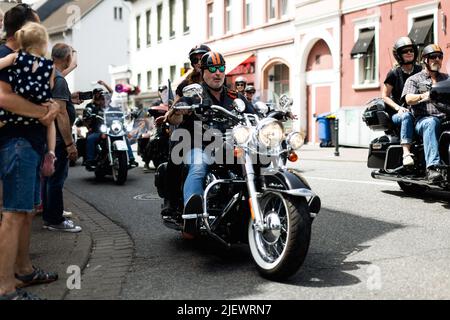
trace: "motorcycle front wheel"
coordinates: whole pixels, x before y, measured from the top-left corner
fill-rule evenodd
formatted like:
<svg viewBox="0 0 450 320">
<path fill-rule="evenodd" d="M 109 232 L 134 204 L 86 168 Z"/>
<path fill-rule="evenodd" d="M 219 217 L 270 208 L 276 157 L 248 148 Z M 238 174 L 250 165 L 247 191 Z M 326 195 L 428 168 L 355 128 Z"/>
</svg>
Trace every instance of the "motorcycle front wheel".
<svg viewBox="0 0 450 320">
<path fill-rule="evenodd" d="M 127 153 L 123 151 L 116 153 L 114 160 L 114 164 L 112 168 L 112 172 L 114 181 L 117 185 L 122 185 L 126 182 L 127 178 L 128 168 L 128 160 Z"/>
<path fill-rule="evenodd" d="M 256 231 L 251 220 L 249 224 L 248 233 L 249 244 L 252 256 L 261 275 L 267 279 L 279 281 L 289 278 L 296 273 L 303 263 L 306 257 L 310 242 L 312 221 L 307 203 L 304 198 L 297 198 L 284 195 L 277 193 L 267 192 L 262 198 L 260 205 L 265 224 L 269 226 L 265 232 Z"/>
</svg>

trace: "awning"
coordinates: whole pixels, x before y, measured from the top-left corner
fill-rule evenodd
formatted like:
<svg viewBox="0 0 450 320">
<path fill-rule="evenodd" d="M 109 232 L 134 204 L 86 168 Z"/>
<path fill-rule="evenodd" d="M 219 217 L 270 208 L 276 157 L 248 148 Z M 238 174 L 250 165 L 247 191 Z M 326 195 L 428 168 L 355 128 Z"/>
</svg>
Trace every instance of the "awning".
<svg viewBox="0 0 450 320">
<path fill-rule="evenodd" d="M 368 30 L 361 31 L 358 39 L 353 48 L 351 52 L 351 57 L 352 59 L 359 58 L 367 54 L 368 50 L 370 46 L 374 40 L 375 34 L 375 30 L 373 29 L 366 29 Z"/>
<path fill-rule="evenodd" d="M 408 36 L 418 45 L 424 45 L 427 37 L 433 26 L 434 21 L 433 16 L 429 18 L 418 21 L 415 21 Z"/>
<path fill-rule="evenodd" d="M 228 74 L 230 73 L 240 65 L 248 60 L 248 59 L 253 57 L 255 55 L 251 52 L 247 52 L 247 53 L 238 54 L 229 56 L 225 56 L 224 58 L 226 62 L 226 73 Z"/>
</svg>

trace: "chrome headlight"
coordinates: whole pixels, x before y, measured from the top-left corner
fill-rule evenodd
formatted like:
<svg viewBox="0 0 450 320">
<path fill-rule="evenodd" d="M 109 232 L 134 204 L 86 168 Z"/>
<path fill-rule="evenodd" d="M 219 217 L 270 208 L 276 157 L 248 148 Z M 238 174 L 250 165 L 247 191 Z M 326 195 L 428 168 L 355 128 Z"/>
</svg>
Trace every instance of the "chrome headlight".
<svg viewBox="0 0 450 320">
<path fill-rule="evenodd" d="M 101 125 L 100 129 L 101 133 L 107 133 L 107 127 L 104 123 L 103 125 Z"/>
<path fill-rule="evenodd" d="M 111 129 L 114 134 L 118 134 L 119 133 L 123 130 L 123 126 L 121 122 L 119 120 L 115 120 L 112 122 Z"/>
<path fill-rule="evenodd" d="M 304 137 L 298 132 L 291 132 L 287 138 L 287 142 L 290 147 L 294 150 L 297 150 L 301 148 L 304 144 Z"/>
<path fill-rule="evenodd" d="M 233 129 L 233 137 L 236 142 L 238 145 L 242 145 L 246 144 L 249 140 L 251 136 L 251 131 L 249 127 L 241 125 L 239 125 L 234 128 Z"/>
<path fill-rule="evenodd" d="M 268 118 L 263 120 L 259 123 L 257 127 L 256 134 L 257 139 L 261 146 L 269 149 L 274 148 L 280 147 L 282 142 L 284 138 L 284 131 L 283 126 L 281 122 L 272 118 Z"/>
</svg>

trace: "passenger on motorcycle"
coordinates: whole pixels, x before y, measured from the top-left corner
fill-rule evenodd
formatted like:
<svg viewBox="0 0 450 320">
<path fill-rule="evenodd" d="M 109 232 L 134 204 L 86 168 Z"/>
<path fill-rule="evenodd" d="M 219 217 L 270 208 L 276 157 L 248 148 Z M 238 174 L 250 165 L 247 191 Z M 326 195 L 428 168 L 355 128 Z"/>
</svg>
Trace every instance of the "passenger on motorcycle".
<svg viewBox="0 0 450 320">
<path fill-rule="evenodd" d="M 246 86 L 247 86 L 247 81 L 244 77 L 240 76 L 235 79 L 235 90 L 243 95 L 244 95 Z"/>
<path fill-rule="evenodd" d="M 196 83 L 200 83 L 202 81 L 201 76 L 201 60 L 202 56 L 212 50 L 207 46 L 203 44 L 191 49 L 189 53 L 189 58 L 193 69 L 191 73 L 179 84 L 176 90 L 176 100 L 183 96 L 182 90 L 188 85 Z"/>
<path fill-rule="evenodd" d="M 389 72 L 384 83 L 382 91 L 382 96 L 385 103 L 394 110 L 395 114 L 391 117 L 394 124 L 400 127 L 400 136 L 403 149 L 403 166 L 414 166 L 414 155 L 410 152 L 414 131 L 414 118 L 409 110 L 403 104 L 401 100 L 402 93 L 406 80 L 411 76 L 420 72 L 423 68 L 416 63 L 418 56 L 418 49 L 414 42 L 408 37 L 401 37 L 395 42 L 393 49 L 393 53 L 398 65 Z"/>
<path fill-rule="evenodd" d="M 236 98 L 240 98 L 245 102 L 246 100 L 244 96 L 234 91 L 230 90 L 224 85 L 225 79 L 225 61 L 222 55 L 216 52 L 209 52 L 202 57 L 201 66 L 202 85 L 204 90 L 204 100 L 209 99 L 213 105 L 219 105 L 229 110 L 233 110 L 233 102 Z M 206 143 L 202 142 L 202 148 L 197 148 L 193 147 L 184 159 L 188 167 L 188 174 L 184 186 L 183 194 L 184 204 L 184 214 L 190 214 L 203 212 L 202 197 L 204 190 L 203 183 L 208 171 L 210 160 L 204 150 Z M 199 121 L 194 114 L 184 111 L 174 111 L 169 117 L 169 122 L 174 125 L 179 125 L 179 128 L 188 130 L 191 134 L 191 146 L 193 146 L 194 139 L 194 127 L 199 125 Z M 246 101 L 246 113 L 255 113 L 253 107 Z M 180 102 L 187 102 L 188 99 L 182 98 Z"/>
<path fill-rule="evenodd" d="M 450 104 L 446 104 L 436 103 L 429 100 L 430 90 L 433 84 L 448 79 L 448 75 L 440 72 L 443 60 L 443 51 L 437 44 L 432 44 L 425 47 L 422 53 L 422 61 L 425 66 L 424 70 L 411 77 L 406 81 L 402 97 L 411 108 L 413 114 L 416 119 L 415 130 L 417 134 L 421 136 L 423 140 L 427 170 L 427 177 L 430 183 L 434 183 L 442 181 L 443 177 L 436 167 L 440 164 L 440 160 L 438 142 L 440 131 L 441 120 L 448 116 L 441 110 L 450 108 Z"/>
<path fill-rule="evenodd" d="M 252 85 L 248 85 L 245 89 L 244 95 L 245 93 L 245 98 L 246 98 L 248 102 L 253 103 L 253 98 L 256 92 L 256 90 L 254 86 Z"/>
<path fill-rule="evenodd" d="M 96 145 L 101 136 L 101 132 L 100 128 L 103 123 L 101 119 L 103 116 L 106 105 L 105 91 L 104 93 L 102 90 L 94 89 L 94 95 L 92 103 L 88 104 L 83 112 L 83 119 L 89 131 L 86 142 L 86 169 L 91 170 L 95 167 L 95 155 Z M 127 140 L 129 163 L 130 166 L 138 166 L 138 164 L 135 160 L 128 138 Z"/>
</svg>

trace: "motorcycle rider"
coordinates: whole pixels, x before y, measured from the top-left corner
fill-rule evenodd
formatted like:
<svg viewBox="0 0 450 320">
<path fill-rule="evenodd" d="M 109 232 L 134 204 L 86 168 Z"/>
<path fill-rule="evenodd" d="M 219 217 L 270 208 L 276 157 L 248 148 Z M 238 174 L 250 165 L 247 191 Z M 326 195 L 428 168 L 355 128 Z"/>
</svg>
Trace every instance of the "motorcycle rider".
<svg viewBox="0 0 450 320">
<path fill-rule="evenodd" d="M 245 94 L 245 89 L 247 85 L 247 81 L 244 77 L 240 76 L 236 78 L 235 83 L 235 90 L 243 95 Z"/>
<path fill-rule="evenodd" d="M 405 107 L 401 101 L 401 96 L 405 82 L 411 76 L 420 72 L 422 67 L 416 63 L 418 56 L 418 49 L 414 42 L 408 37 L 400 37 L 395 43 L 393 49 L 393 55 L 399 65 L 388 72 L 382 91 L 382 96 L 385 103 L 395 111 L 392 120 L 394 124 L 400 127 L 401 142 L 403 149 L 403 166 L 414 166 L 414 156 L 410 151 L 414 130 L 414 118 L 409 109 Z"/>
<path fill-rule="evenodd" d="M 245 89 L 244 93 L 246 98 L 248 102 L 253 103 L 253 98 L 256 92 L 256 90 L 254 86 L 252 85 L 248 85 Z"/>
<path fill-rule="evenodd" d="M 203 95 L 205 100 L 209 99 L 212 104 L 221 106 L 229 110 L 233 110 L 233 102 L 237 97 L 246 102 L 246 113 L 255 113 L 253 108 L 240 93 L 230 90 L 224 85 L 225 81 L 225 76 L 226 64 L 222 54 L 215 52 L 208 52 L 202 57 L 201 64 L 201 72 L 202 84 L 204 92 Z M 190 153 L 183 156 L 188 167 L 188 174 L 184 186 L 183 194 L 184 204 L 184 214 L 190 214 L 203 212 L 202 198 L 204 191 L 203 183 L 207 173 L 210 161 L 209 156 L 204 152 L 203 148 L 191 148 Z M 179 128 L 185 129 L 189 131 L 191 135 L 191 146 L 195 146 L 194 139 L 194 127 L 200 124 L 204 130 L 204 127 L 199 120 L 191 113 L 183 111 L 173 111 L 169 113 L 168 120 L 173 125 L 179 125 Z M 187 102 L 188 99 L 182 98 L 180 102 Z M 189 230 L 189 226 L 185 226 L 185 230 Z"/>
<path fill-rule="evenodd" d="M 89 134 L 86 141 L 86 170 L 93 170 L 96 164 L 95 161 L 95 149 L 97 141 L 101 138 L 101 131 L 100 129 L 103 122 L 96 116 L 103 117 L 106 105 L 106 101 L 105 94 L 101 89 L 93 89 L 94 96 L 92 102 L 88 104 L 83 112 L 83 118 L 85 122 L 86 126 L 89 130 Z M 134 167 L 138 166 L 138 164 L 135 160 L 128 138 L 126 138 L 128 149 L 129 162 L 129 166 Z"/>
<path fill-rule="evenodd" d="M 424 70 L 410 77 L 406 82 L 403 90 L 402 97 L 410 107 L 416 120 L 415 128 L 416 133 L 423 137 L 423 140 L 427 170 L 427 177 L 430 183 L 435 183 L 443 180 L 443 175 L 435 168 L 440 164 L 439 145 L 439 137 L 441 120 L 445 118 L 446 114 L 441 109 L 450 108 L 450 104 L 446 104 L 436 103 L 429 100 L 430 90 L 433 84 L 448 79 L 448 75 L 440 72 L 443 60 L 443 51 L 437 44 L 430 44 L 423 49 L 422 56 L 422 61 L 425 66 Z"/>
</svg>

